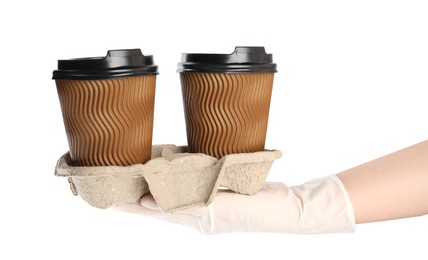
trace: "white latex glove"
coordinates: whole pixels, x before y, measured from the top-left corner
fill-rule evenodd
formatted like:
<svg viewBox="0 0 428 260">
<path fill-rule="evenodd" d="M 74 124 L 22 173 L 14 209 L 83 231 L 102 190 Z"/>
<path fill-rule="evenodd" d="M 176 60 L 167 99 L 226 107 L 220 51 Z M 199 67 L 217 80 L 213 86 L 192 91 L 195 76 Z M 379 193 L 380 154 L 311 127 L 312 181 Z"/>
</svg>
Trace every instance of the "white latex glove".
<svg viewBox="0 0 428 260">
<path fill-rule="evenodd" d="M 142 207 L 133 207 L 134 211 L 165 220 L 180 223 L 197 229 L 206 234 L 233 232 L 273 232 L 296 233 L 318 233 L 351 232 L 355 231 L 355 221 L 352 206 L 347 193 L 342 183 L 334 174 L 323 178 L 314 180 L 299 186 L 289 187 L 282 183 L 266 183 L 258 193 L 251 196 L 237 194 L 227 190 L 219 190 L 214 200 L 209 206 L 189 209 L 172 213 L 163 213 L 160 209 L 151 195 L 144 196 L 141 201 Z M 122 206 L 122 210 L 131 210 L 132 205 Z"/>
</svg>

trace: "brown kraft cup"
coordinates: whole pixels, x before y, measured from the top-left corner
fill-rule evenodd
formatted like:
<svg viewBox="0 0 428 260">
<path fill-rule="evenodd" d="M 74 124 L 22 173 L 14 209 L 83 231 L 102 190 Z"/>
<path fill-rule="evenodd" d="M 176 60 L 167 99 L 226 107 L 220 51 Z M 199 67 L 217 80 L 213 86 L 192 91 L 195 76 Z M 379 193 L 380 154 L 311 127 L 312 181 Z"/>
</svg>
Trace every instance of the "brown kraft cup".
<svg viewBox="0 0 428 260">
<path fill-rule="evenodd" d="M 276 64 L 272 63 L 272 55 L 266 53 L 263 47 L 236 47 L 232 54 L 192 54 L 186 53 L 182 55 L 182 61 L 178 65 L 178 70 L 180 74 L 189 151 L 195 153 L 203 153 L 215 157 L 220 158 L 228 154 L 264 151 L 274 74 L 276 70 Z"/>
<path fill-rule="evenodd" d="M 139 49 L 130 49 L 126 50 L 109 50 L 106 57 L 96 57 L 65 60 L 58 60 L 58 69 L 52 73 L 55 80 L 69 146 L 70 157 L 74 166 L 126 166 L 148 161 L 151 157 L 155 89 L 157 66 L 153 64 L 153 56 L 144 56 Z"/>
</svg>

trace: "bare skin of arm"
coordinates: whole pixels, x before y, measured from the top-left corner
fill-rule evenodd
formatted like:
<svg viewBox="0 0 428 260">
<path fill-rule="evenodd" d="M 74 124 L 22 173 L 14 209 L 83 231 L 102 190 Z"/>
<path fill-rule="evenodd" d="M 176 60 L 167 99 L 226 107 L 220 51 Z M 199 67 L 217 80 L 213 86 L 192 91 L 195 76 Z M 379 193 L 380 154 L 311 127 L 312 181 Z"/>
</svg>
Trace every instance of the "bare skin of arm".
<svg viewBox="0 0 428 260">
<path fill-rule="evenodd" d="M 342 172 L 337 175 L 343 183 L 348 193 L 353 206 L 356 223 L 363 223 L 388 220 L 418 216 L 428 214 L 428 140 L 361 165 Z"/>
</svg>

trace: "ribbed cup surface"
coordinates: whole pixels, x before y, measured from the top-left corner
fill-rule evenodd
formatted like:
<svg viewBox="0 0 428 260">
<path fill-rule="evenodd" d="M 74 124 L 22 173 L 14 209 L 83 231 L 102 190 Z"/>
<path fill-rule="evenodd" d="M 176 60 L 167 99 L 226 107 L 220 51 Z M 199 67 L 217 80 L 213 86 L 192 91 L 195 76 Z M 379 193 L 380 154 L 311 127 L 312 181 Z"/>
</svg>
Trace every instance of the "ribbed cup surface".
<svg viewBox="0 0 428 260">
<path fill-rule="evenodd" d="M 217 73 L 185 72 L 180 73 L 188 142 L 190 152 L 207 154 L 219 158 L 227 154 L 255 152 L 264 150 L 268 120 L 274 73 Z"/>
<path fill-rule="evenodd" d="M 143 163 L 150 159 L 151 155 L 153 120 L 156 75 L 97 80 L 56 80 L 56 83 L 72 160 L 75 166 L 108 166 L 112 165 L 123 166 L 139 163 Z"/>
</svg>

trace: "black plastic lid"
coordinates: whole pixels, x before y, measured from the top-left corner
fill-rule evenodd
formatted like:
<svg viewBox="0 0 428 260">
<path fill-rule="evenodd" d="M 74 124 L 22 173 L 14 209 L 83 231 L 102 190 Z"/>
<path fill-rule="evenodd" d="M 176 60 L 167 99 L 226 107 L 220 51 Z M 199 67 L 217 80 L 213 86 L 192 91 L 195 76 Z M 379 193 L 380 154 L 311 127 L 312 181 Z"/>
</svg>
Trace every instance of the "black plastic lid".
<svg viewBox="0 0 428 260">
<path fill-rule="evenodd" d="M 122 50 L 108 50 L 106 57 L 93 57 L 63 60 L 58 60 L 58 70 L 53 71 L 53 79 L 72 79 L 76 80 L 81 79 L 106 79 L 110 78 L 134 76 L 147 75 L 154 75 L 158 74 L 157 67 L 153 61 L 153 56 L 144 56 L 140 49 L 124 49 Z"/>
<path fill-rule="evenodd" d="M 269 73 L 277 72 L 276 68 L 276 64 L 272 62 L 272 54 L 267 54 L 264 47 L 243 47 L 237 46 L 232 54 L 211 54 L 189 53 L 183 53 L 181 61 L 178 65 L 177 72 L 210 72 L 233 73 L 258 72 L 271 72 Z"/>
</svg>

